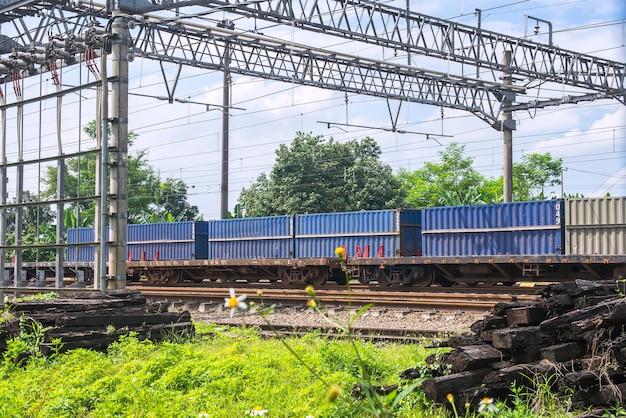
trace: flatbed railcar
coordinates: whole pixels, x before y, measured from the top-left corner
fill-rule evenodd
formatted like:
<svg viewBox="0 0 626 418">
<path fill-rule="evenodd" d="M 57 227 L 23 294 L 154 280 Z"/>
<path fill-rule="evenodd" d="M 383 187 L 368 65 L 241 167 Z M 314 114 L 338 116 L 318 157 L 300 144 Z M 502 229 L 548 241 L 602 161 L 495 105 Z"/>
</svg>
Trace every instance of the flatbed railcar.
<svg viewBox="0 0 626 418">
<path fill-rule="evenodd" d="M 614 255 L 575 255 L 531 256 L 516 255 L 512 256 L 432 257 L 422 256 L 379 258 L 349 258 L 346 263 L 349 277 L 364 284 L 419 286 L 427 286 L 433 283 L 449 286 L 455 283 L 500 283 L 508 285 L 518 282 L 566 281 L 575 279 L 596 280 L 626 280 L 626 256 Z M 329 281 L 345 284 L 345 276 L 340 260 L 320 258 L 316 259 L 264 259 L 128 261 L 128 279 L 132 281 L 146 280 L 156 284 L 174 284 L 183 281 L 201 282 L 205 280 L 218 280 L 225 283 L 239 281 L 254 283 L 264 279 L 285 284 L 311 284 L 320 286 Z M 65 263 L 65 276 L 89 283 L 93 283 L 93 262 Z M 23 263 L 22 268 L 28 279 L 37 280 L 54 277 L 55 264 L 51 262 L 37 263 Z M 5 268 L 13 269 L 12 263 L 6 263 Z"/>
<path fill-rule="evenodd" d="M 166 224 L 129 225 L 127 273 L 130 280 L 146 280 L 152 283 L 172 284 L 187 280 L 197 282 L 208 280 L 255 282 L 264 279 L 291 284 L 323 285 L 327 280 L 345 284 L 344 267 L 334 253 L 335 248 L 343 247 L 347 256 L 345 264 L 349 278 L 364 284 L 426 286 L 436 283 L 447 286 L 457 282 L 510 284 L 521 281 L 555 281 L 581 278 L 591 280 L 626 279 L 626 197 L 585 199 L 563 199 L 468 206 L 313 214 Z M 68 248 L 65 269 L 68 274 L 79 272 L 88 280 L 92 278 L 93 247 L 84 246 L 93 240 L 93 230 L 68 230 L 68 242 L 81 243 L 80 247 Z M 25 263 L 21 266 L 32 276 L 35 269 L 51 271 L 55 263 L 36 265 Z"/>
</svg>

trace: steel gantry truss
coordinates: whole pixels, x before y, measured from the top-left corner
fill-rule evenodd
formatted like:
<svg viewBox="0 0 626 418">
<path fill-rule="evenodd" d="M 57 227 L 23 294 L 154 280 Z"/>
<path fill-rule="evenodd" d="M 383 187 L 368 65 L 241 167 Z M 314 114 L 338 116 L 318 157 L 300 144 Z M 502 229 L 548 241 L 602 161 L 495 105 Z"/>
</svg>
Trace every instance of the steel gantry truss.
<svg viewBox="0 0 626 418">
<path fill-rule="evenodd" d="M 190 66 L 397 100 L 447 107 L 471 112 L 495 128 L 504 131 L 505 167 L 505 202 L 510 199 L 511 133 L 515 128 L 512 111 L 607 98 L 626 103 L 624 84 L 626 64 L 497 33 L 421 14 L 372 1 L 360 0 L 209 0 L 172 1 L 122 0 L 105 4 L 75 1 L 0 0 L 0 22 L 13 25 L 16 36 L 0 35 L 0 75 L 6 83 L 44 71 L 53 71 L 59 65 L 70 65 L 82 61 L 93 67 L 97 56 L 113 53 L 115 62 L 113 82 L 104 76 L 103 88 L 112 83 L 112 104 L 117 113 L 110 120 L 118 140 L 123 140 L 128 114 L 118 112 L 127 104 L 127 64 L 132 56 Z M 367 57 L 290 42 L 263 35 L 254 30 L 235 30 L 232 24 L 207 24 L 206 17 L 218 11 L 241 16 L 254 21 L 261 20 L 372 45 L 376 48 L 406 52 L 410 63 L 403 65 L 374 57 Z M 545 83 L 555 83 L 573 88 L 570 95 L 519 100 L 528 91 Z M 445 62 L 446 71 L 414 66 L 410 56 L 422 57 L 426 67 L 436 60 Z M 125 200 L 125 187 L 111 183 L 116 206 L 111 212 L 123 218 L 116 204 Z M 116 143 L 113 148 L 122 167 L 125 159 L 125 143 Z M 6 103 L 3 96 L 0 107 L 3 111 L 20 103 Z M 118 251 L 109 262 L 118 263 L 125 253 Z M 117 182 L 125 181 L 124 173 L 116 173 Z M 113 229 L 126 228 L 122 219 Z M 3 171 L 10 164 L 2 160 Z M 0 211 L 9 206 L 3 200 Z M 0 248 L 6 247 L 3 236 Z M 185 15 L 181 10 L 194 12 Z"/>
<path fill-rule="evenodd" d="M 194 27 L 173 27 L 167 23 L 151 20 L 143 21 L 134 41 L 135 56 L 215 70 L 224 69 L 224 58 L 228 53 L 229 61 L 228 70 L 234 73 L 293 83 L 405 101 L 446 106 L 472 112 L 493 124 L 497 123 L 498 104 L 502 89 L 500 84 L 476 81 L 402 65 L 387 63 L 339 53 L 335 53 L 292 43 L 288 44 L 258 35 L 240 34 L 222 28 Z"/>
<path fill-rule="evenodd" d="M 358 0 L 283 0 L 254 1 L 242 0 L 184 0 L 157 4 L 146 1 L 137 0 L 120 3 L 120 8 L 131 13 L 144 13 L 161 9 L 196 5 L 211 8 L 227 8 L 234 13 L 252 18 L 292 25 L 299 28 L 392 48 L 412 53 L 471 65 L 481 69 L 480 77 L 497 83 L 504 71 L 531 81 L 550 81 L 589 89 L 625 101 L 624 90 L 625 64 L 538 43 L 420 14 L 374 1 Z M 504 62 L 504 51 L 511 51 L 511 62 Z"/>
<path fill-rule="evenodd" d="M 472 111 L 496 128 L 500 129 L 499 112 L 526 109 L 613 97 L 626 104 L 625 86 L 626 64 L 601 58 L 424 15 L 373 1 L 357 0 L 205 0 L 173 1 L 121 0 L 117 5 L 120 11 L 137 17 L 141 30 L 134 43 L 135 55 L 214 69 L 224 69 L 223 63 L 215 56 L 222 52 L 227 39 L 241 59 L 231 62 L 230 71 L 284 81 L 456 108 Z M 220 10 L 252 18 L 289 25 L 306 30 L 327 34 L 465 65 L 444 74 L 417 68 L 347 56 L 334 58 L 336 51 L 326 51 L 288 44 L 280 44 L 260 36 L 246 36 L 242 33 L 220 33 L 217 27 L 201 27 L 185 22 L 184 15 L 176 19 L 149 17 L 148 13 L 166 9 L 177 10 L 193 7 L 206 11 L 194 12 L 193 17 L 207 15 Z M 0 41 L 0 52 L 20 44 L 25 49 L 46 43 L 45 37 L 51 32 L 75 38 L 98 19 L 109 19 L 111 6 L 94 3 L 15 1 L 5 0 L 2 10 L 3 19 L 13 22 L 21 36 Z M 523 87 L 552 82 L 581 89 L 581 93 L 543 100 L 515 101 L 515 92 L 524 92 Z M 503 86 L 502 74 L 509 74 L 521 87 Z M 36 28 L 24 22 L 25 16 L 40 16 Z M 322 77 L 304 77 L 303 70 L 318 71 Z M 479 90 L 489 91 L 490 104 L 481 104 L 487 96 Z M 504 96 L 512 100 L 506 107 L 501 106 Z M 412 79 L 415 75 L 422 81 L 416 85 Z M 394 82 L 394 88 L 382 85 Z M 292 72 L 288 77 L 281 69 Z M 509 62 L 504 56 L 510 54 Z"/>
<path fill-rule="evenodd" d="M 413 12 L 374 1 L 356 0 L 192 0 L 172 1 L 122 0 L 117 5 L 122 12 L 139 15 L 166 9 L 172 10 L 195 6 L 205 8 L 206 12 L 195 13 L 194 17 L 212 13 L 216 10 L 223 10 L 251 18 L 291 25 L 298 28 L 387 47 L 420 55 L 466 64 L 480 69 L 480 79 L 499 82 L 502 73 L 510 71 L 515 77 L 528 83 L 550 81 L 602 93 L 599 97 L 616 98 L 622 102 L 626 101 L 624 86 L 626 64 L 543 44 Z M 12 21 L 22 29 L 20 38 L 12 40 L 22 45 L 41 42 L 51 26 L 56 26 L 68 33 L 71 24 L 61 12 L 56 20 L 49 11 L 65 9 L 78 14 L 79 19 L 110 16 L 110 6 L 95 7 L 93 3 L 18 1 L 6 0 L 0 3 L 3 19 Z M 23 22 L 23 16 L 43 15 L 39 24 L 40 30 L 26 30 L 29 26 Z M 504 51 L 511 51 L 511 62 L 504 62 Z M 181 27 L 182 17 L 173 26 Z"/>
</svg>

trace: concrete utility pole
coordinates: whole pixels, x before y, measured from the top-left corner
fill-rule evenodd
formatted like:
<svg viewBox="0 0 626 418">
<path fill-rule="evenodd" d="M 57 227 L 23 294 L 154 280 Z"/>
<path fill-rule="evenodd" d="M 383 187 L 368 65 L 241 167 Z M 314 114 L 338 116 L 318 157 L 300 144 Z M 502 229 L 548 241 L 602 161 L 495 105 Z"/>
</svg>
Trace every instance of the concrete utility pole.
<svg viewBox="0 0 626 418">
<path fill-rule="evenodd" d="M 127 162 L 128 140 L 128 70 L 129 42 L 128 19 L 120 16 L 118 10 L 114 10 L 111 20 L 112 28 L 111 48 L 112 68 L 112 76 L 116 78 L 112 84 L 111 95 L 111 141 L 110 164 L 110 232 L 108 289 L 125 289 L 126 277 L 126 238 L 127 216 L 127 188 L 128 166 Z M 105 145 L 106 138 L 102 138 Z"/>
<path fill-rule="evenodd" d="M 223 79 L 222 128 L 222 161 L 221 184 L 221 192 L 220 219 L 228 219 L 228 204 L 229 182 L 229 122 L 230 100 L 230 82 L 231 74 L 229 70 L 230 60 L 230 49 L 227 42 L 224 52 L 224 64 Z"/>
<path fill-rule="evenodd" d="M 512 202 L 512 134 L 515 127 L 515 122 L 513 119 L 513 112 L 510 110 L 504 110 L 501 125 L 503 135 L 503 196 L 504 202 Z M 502 105 L 505 108 L 511 105 L 513 97 L 511 97 L 514 93 L 505 90 Z M 512 85 L 512 79 L 510 70 L 503 71 L 503 85 L 508 86 Z M 510 65 L 512 51 L 504 51 L 503 65 Z"/>
</svg>

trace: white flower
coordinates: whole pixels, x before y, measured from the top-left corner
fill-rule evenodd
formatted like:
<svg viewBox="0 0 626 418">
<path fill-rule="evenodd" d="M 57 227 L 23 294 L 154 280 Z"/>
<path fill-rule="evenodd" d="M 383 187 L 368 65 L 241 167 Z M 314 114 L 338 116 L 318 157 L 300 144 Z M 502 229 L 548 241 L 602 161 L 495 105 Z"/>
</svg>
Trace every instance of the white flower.
<svg viewBox="0 0 626 418">
<path fill-rule="evenodd" d="M 499 410 L 494 403 L 494 399 L 492 398 L 485 397 L 480 401 L 479 405 L 478 412 L 481 412 L 485 411 L 490 413 L 494 413 L 499 411 Z"/>
<path fill-rule="evenodd" d="M 246 414 L 248 414 L 251 416 L 263 416 L 269 411 L 266 409 L 262 409 L 262 407 L 260 406 L 256 406 L 250 411 L 246 411 Z"/>
<path fill-rule="evenodd" d="M 225 302 L 224 307 L 231 309 L 230 315 L 231 319 L 237 309 L 246 310 L 248 306 L 244 301 L 246 299 L 247 295 L 236 296 L 235 291 L 232 287 L 229 290 L 230 298 L 225 298 Z"/>
</svg>

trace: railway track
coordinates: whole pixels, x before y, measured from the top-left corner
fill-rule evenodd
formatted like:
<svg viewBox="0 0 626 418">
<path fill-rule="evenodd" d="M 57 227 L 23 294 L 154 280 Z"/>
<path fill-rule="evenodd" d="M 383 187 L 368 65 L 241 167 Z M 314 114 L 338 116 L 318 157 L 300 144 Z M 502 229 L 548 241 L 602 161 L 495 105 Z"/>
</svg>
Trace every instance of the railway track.
<svg viewBox="0 0 626 418">
<path fill-rule="evenodd" d="M 471 312 L 487 312 L 494 304 L 513 300 L 528 301 L 537 299 L 536 290 L 516 290 L 511 293 L 512 288 L 506 288 L 507 292 L 497 293 L 476 290 L 472 292 L 460 291 L 438 291 L 427 290 L 410 292 L 393 290 L 372 290 L 366 287 L 354 287 L 349 293 L 345 290 L 322 289 L 316 290 L 317 301 L 326 307 L 350 306 L 357 307 L 372 304 L 377 308 L 422 310 L 426 309 L 447 310 L 461 310 Z M 192 287 L 151 287 L 146 285 L 135 287 L 148 298 L 173 302 L 190 303 L 222 303 L 232 286 Z M 259 304 L 279 304 L 283 306 L 303 306 L 311 298 L 304 289 L 280 289 L 257 286 L 253 287 L 248 286 L 244 288 L 240 288 L 236 290 L 238 294 L 246 294 L 249 301 Z"/>
<path fill-rule="evenodd" d="M 272 337 L 298 337 L 313 333 L 321 336 L 341 339 L 350 337 L 370 341 L 397 342 L 432 342 L 433 346 L 441 347 L 445 344 L 438 342 L 453 333 L 440 331 L 397 328 L 368 327 L 358 326 L 351 328 L 351 334 L 349 335 L 336 328 L 328 326 L 310 325 L 274 324 L 253 324 L 254 327 L 260 329 L 261 336 Z M 242 325 L 238 322 L 230 321 L 218 321 L 213 324 L 218 325 L 233 327 Z"/>
</svg>

